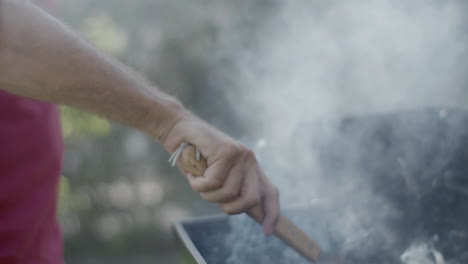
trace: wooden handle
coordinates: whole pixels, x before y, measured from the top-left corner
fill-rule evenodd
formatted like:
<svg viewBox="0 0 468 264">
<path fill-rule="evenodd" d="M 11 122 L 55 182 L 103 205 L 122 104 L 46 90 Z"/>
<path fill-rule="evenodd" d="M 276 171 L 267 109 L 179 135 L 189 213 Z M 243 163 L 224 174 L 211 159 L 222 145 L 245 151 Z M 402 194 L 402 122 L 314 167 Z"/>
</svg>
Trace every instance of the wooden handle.
<svg viewBox="0 0 468 264">
<path fill-rule="evenodd" d="M 314 262 L 318 260 L 321 250 L 319 245 L 286 217 L 280 214 L 274 233 L 277 237 L 290 247 L 309 260 Z M 202 157 L 197 161 L 196 154 L 196 149 L 193 145 L 189 145 L 183 150 L 181 157 L 182 166 L 188 171 L 189 171 L 195 176 L 202 176 L 207 167 L 207 161 Z M 260 205 L 249 210 L 247 214 L 256 221 L 261 224 L 264 216 L 263 209 Z"/>
</svg>

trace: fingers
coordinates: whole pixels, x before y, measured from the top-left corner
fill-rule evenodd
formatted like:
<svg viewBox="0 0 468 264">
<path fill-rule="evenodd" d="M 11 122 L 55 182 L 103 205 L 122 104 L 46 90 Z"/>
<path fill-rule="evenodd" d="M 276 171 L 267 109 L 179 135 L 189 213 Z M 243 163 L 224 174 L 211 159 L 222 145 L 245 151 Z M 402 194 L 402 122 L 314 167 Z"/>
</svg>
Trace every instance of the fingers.
<svg viewBox="0 0 468 264">
<path fill-rule="evenodd" d="M 210 192 L 221 189 L 228 181 L 228 179 L 231 186 L 239 185 L 235 180 L 229 179 L 232 177 L 238 177 L 243 175 L 243 173 L 236 173 L 232 174 L 231 171 L 235 166 L 243 166 L 243 159 L 250 154 L 249 150 L 239 144 L 229 144 L 221 149 L 217 154 L 215 154 L 212 162 L 207 169 L 205 165 L 199 165 L 196 161 L 192 161 L 193 163 L 198 165 L 186 167 L 185 169 L 191 171 L 194 176 L 204 174 L 200 177 L 191 177 L 189 181 L 193 190 L 202 193 Z M 239 192 L 233 193 L 236 192 L 228 187 L 222 190 L 223 192 L 227 191 L 229 196 L 237 195 Z M 184 157 L 185 165 L 190 164 L 190 157 L 185 159 Z M 204 170 L 204 173 L 199 173 L 193 170 Z"/>
<path fill-rule="evenodd" d="M 273 233 L 280 214 L 279 197 L 278 191 L 271 183 L 261 169 L 253 153 L 246 148 L 239 145 L 231 144 L 215 152 L 211 156 L 212 160 L 207 169 L 207 164 L 198 164 L 199 160 L 193 158 L 193 152 L 186 151 L 188 157 L 183 157 L 184 164 L 178 163 L 179 167 L 185 174 L 193 190 L 199 192 L 204 200 L 216 203 L 220 206 L 225 213 L 231 215 L 246 212 L 255 206 L 259 206 L 256 211 L 259 216 L 257 221 L 262 221 L 263 232 L 267 235 L 271 235 Z"/>
<path fill-rule="evenodd" d="M 245 173 L 245 165 L 241 162 L 237 162 L 235 166 L 229 171 L 229 175 L 226 178 L 224 185 L 219 189 L 207 192 L 201 193 L 201 197 L 205 200 L 216 203 L 223 203 L 232 201 L 238 198 L 241 190 L 241 186 L 244 179 Z"/>
<path fill-rule="evenodd" d="M 246 175 L 243 182 L 241 187 L 241 191 L 239 197 L 233 201 L 225 203 L 221 203 L 220 206 L 225 213 L 231 215 L 242 213 L 259 204 L 261 200 L 261 194 L 259 191 L 259 180 L 258 176 L 254 175 Z"/>
<path fill-rule="evenodd" d="M 276 187 L 267 182 L 267 187 L 262 198 L 262 203 L 264 215 L 263 221 L 262 225 L 263 231 L 267 236 L 273 233 L 280 214 L 279 196 L 279 192 Z"/>
<path fill-rule="evenodd" d="M 219 189 L 224 186 L 224 182 L 231 169 L 235 166 L 235 161 L 234 163 L 235 157 L 230 157 L 226 157 L 220 160 L 215 162 L 208 167 L 203 175 L 204 176 L 200 176 L 188 177 L 190 185 L 194 191 L 202 193 L 203 192 L 207 192 Z"/>
</svg>

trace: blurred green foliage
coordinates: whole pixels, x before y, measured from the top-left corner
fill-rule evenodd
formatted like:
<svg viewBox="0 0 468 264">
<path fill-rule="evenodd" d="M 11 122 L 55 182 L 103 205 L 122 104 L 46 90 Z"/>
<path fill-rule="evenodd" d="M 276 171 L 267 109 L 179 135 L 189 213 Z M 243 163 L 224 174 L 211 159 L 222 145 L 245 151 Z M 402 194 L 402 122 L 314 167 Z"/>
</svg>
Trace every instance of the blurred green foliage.
<svg viewBox="0 0 468 264">
<path fill-rule="evenodd" d="M 108 14 L 104 13 L 100 13 L 86 19 L 83 23 L 81 30 L 82 34 L 96 46 L 99 49 L 112 55 L 117 55 L 124 51 L 126 47 L 127 41 L 125 33 L 117 26 L 113 20 Z"/>
<path fill-rule="evenodd" d="M 62 128 L 63 134 L 67 143 L 70 143 L 89 138 L 101 137 L 109 135 L 111 131 L 112 127 L 109 121 L 91 114 L 86 113 L 63 105 L 60 109 L 61 114 Z"/>
</svg>

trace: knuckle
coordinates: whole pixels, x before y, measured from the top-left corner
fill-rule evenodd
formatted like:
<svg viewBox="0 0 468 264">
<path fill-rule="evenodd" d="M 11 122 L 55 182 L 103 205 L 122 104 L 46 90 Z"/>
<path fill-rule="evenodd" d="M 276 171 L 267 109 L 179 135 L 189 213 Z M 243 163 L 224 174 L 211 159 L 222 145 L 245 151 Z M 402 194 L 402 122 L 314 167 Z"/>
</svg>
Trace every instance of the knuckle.
<svg viewBox="0 0 468 264">
<path fill-rule="evenodd" d="M 270 195 L 276 198 L 278 198 L 280 194 L 278 189 L 277 187 L 273 187 L 269 189 L 268 192 Z"/>
<path fill-rule="evenodd" d="M 250 159 L 256 159 L 255 153 L 251 150 L 246 148 L 244 151 L 245 156 Z"/>
<path fill-rule="evenodd" d="M 228 207 L 224 207 L 222 208 L 224 213 L 230 215 L 234 215 L 239 213 L 235 210 L 233 209 L 235 208 Z"/>
<path fill-rule="evenodd" d="M 232 190 L 225 189 L 221 191 L 221 195 L 224 199 L 231 200 L 237 197 L 237 193 L 236 192 Z"/>
<path fill-rule="evenodd" d="M 219 177 L 212 177 L 207 183 L 207 187 L 211 189 L 218 189 L 222 187 L 224 183 L 224 181 Z"/>
<path fill-rule="evenodd" d="M 202 199 L 209 201 L 210 200 L 210 196 L 205 193 L 201 193 L 203 192 L 199 193 Z"/>
<path fill-rule="evenodd" d="M 234 162 L 240 157 L 242 153 L 242 149 L 237 145 L 234 144 L 228 147 L 227 155 L 226 155 L 229 161 Z"/>
<path fill-rule="evenodd" d="M 244 153 L 245 161 L 248 163 L 256 163 L 257 161 L 255 153 L 251 150 L 250 149 L 246 149 Z"/>
<path fill-rule="evenodd" d="M 276 187 L 274 187 L 274 196 L 278 198 L 280 197 L 280 192 L 278 188 Z"/>
<path fill-rule="evenodd" d="M 226 148 L 226 156 L 230 159 L 234 160 L 241 156 L 245 154 L 248 149 L 241 144 L 239 143 L 230 143 Z"/>
<path fill-rule="evenodd" d="M 190 182 L 190 186 L 193 191 L 197 192 L 201 191 L 199 189 L 201 188 L 196 184 L 195 184 L 192 182 Z"/>
<path fill-rule="evenodd" d="M 246 209 L 250 208 L 260 203 L 260 199 L 261 200 L 259 196 L 251 196 L 253 197 L 247 198 L 245 199 L 243 204 Z"/>
<path fill-rule="evenodd" d="M 231 157 L 235 157 L 240 153 L 240 149 L 238 145 L 236 144 L 230 144 L 226 147 L 225 151 L 227 156 Z"/>
</svg>

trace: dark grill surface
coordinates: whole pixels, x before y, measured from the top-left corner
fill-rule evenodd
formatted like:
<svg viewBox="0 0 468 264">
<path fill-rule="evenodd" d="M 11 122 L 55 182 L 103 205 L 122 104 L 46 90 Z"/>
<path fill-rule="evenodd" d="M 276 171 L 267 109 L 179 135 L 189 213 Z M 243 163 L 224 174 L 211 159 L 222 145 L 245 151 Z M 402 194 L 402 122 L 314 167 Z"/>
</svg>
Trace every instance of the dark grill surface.
<svg viewBox="0 0 468 264">
<path fill-rule="evenodd" d="M 229 217 L 224 216 L 209 218 L 202 221 L 188 221 L 183 224 L 185 230 L 207 263 L 229 263 L 233 264 L 248 263 L 262 264 L 277 263 L 309 263 L 294 251 L 286 246 L 279 240 L 275 237 L 267 237 L 263 236 L 260 226 L 248 217 L 243 216 Z M 330 214 L 327 210 L 315 208 L 310 208 L 306 209 L 290 209 L 283 213 L 295 222 L 300 219 L 313 217 L 318 219 L 314 221 L 314 226 L 305 227 L 301 226 L 309 234 L 315 237 L 325 238 L 329 249 L 337 248 L 338 244 L 330 229 L 330 224 L 328 221 Z M 326 241 L 321 240 L 322 243 Z"/>
<path fill-rule="evenodd" d="M 369 184 L 373 193 L 398 212 L 397 216 L 382 219 L 378 225 L 383 226 L 395 234 L 396 239 L 391 244 L 392 250 L 376 247 L 364 254 L 357 252 L 355 257 L 361 260 L 371 257 L 375 259 L 390 252 L 399 253 L 413 242 L 432 240 L 433 246 L 439 250 L 450 263 L 467 263 L 468 257 L 468 112 L 460 109 L 433 108 L 424 110 L 346 118 L 334 124 L 338 133 L 325 141 L 312 143 L 313 147 L 320 149 L 321 156 L 319 161 L 331 180 L 346 182 L 347 168 L 356 168 L 362 181 Z M 349 207 L 360 207 L 350 199 L 341 201 L 345 204 L 350 201 Z M 389 258 L 396 262 L 399 254 L 390 253 Z"/>
</svg>

